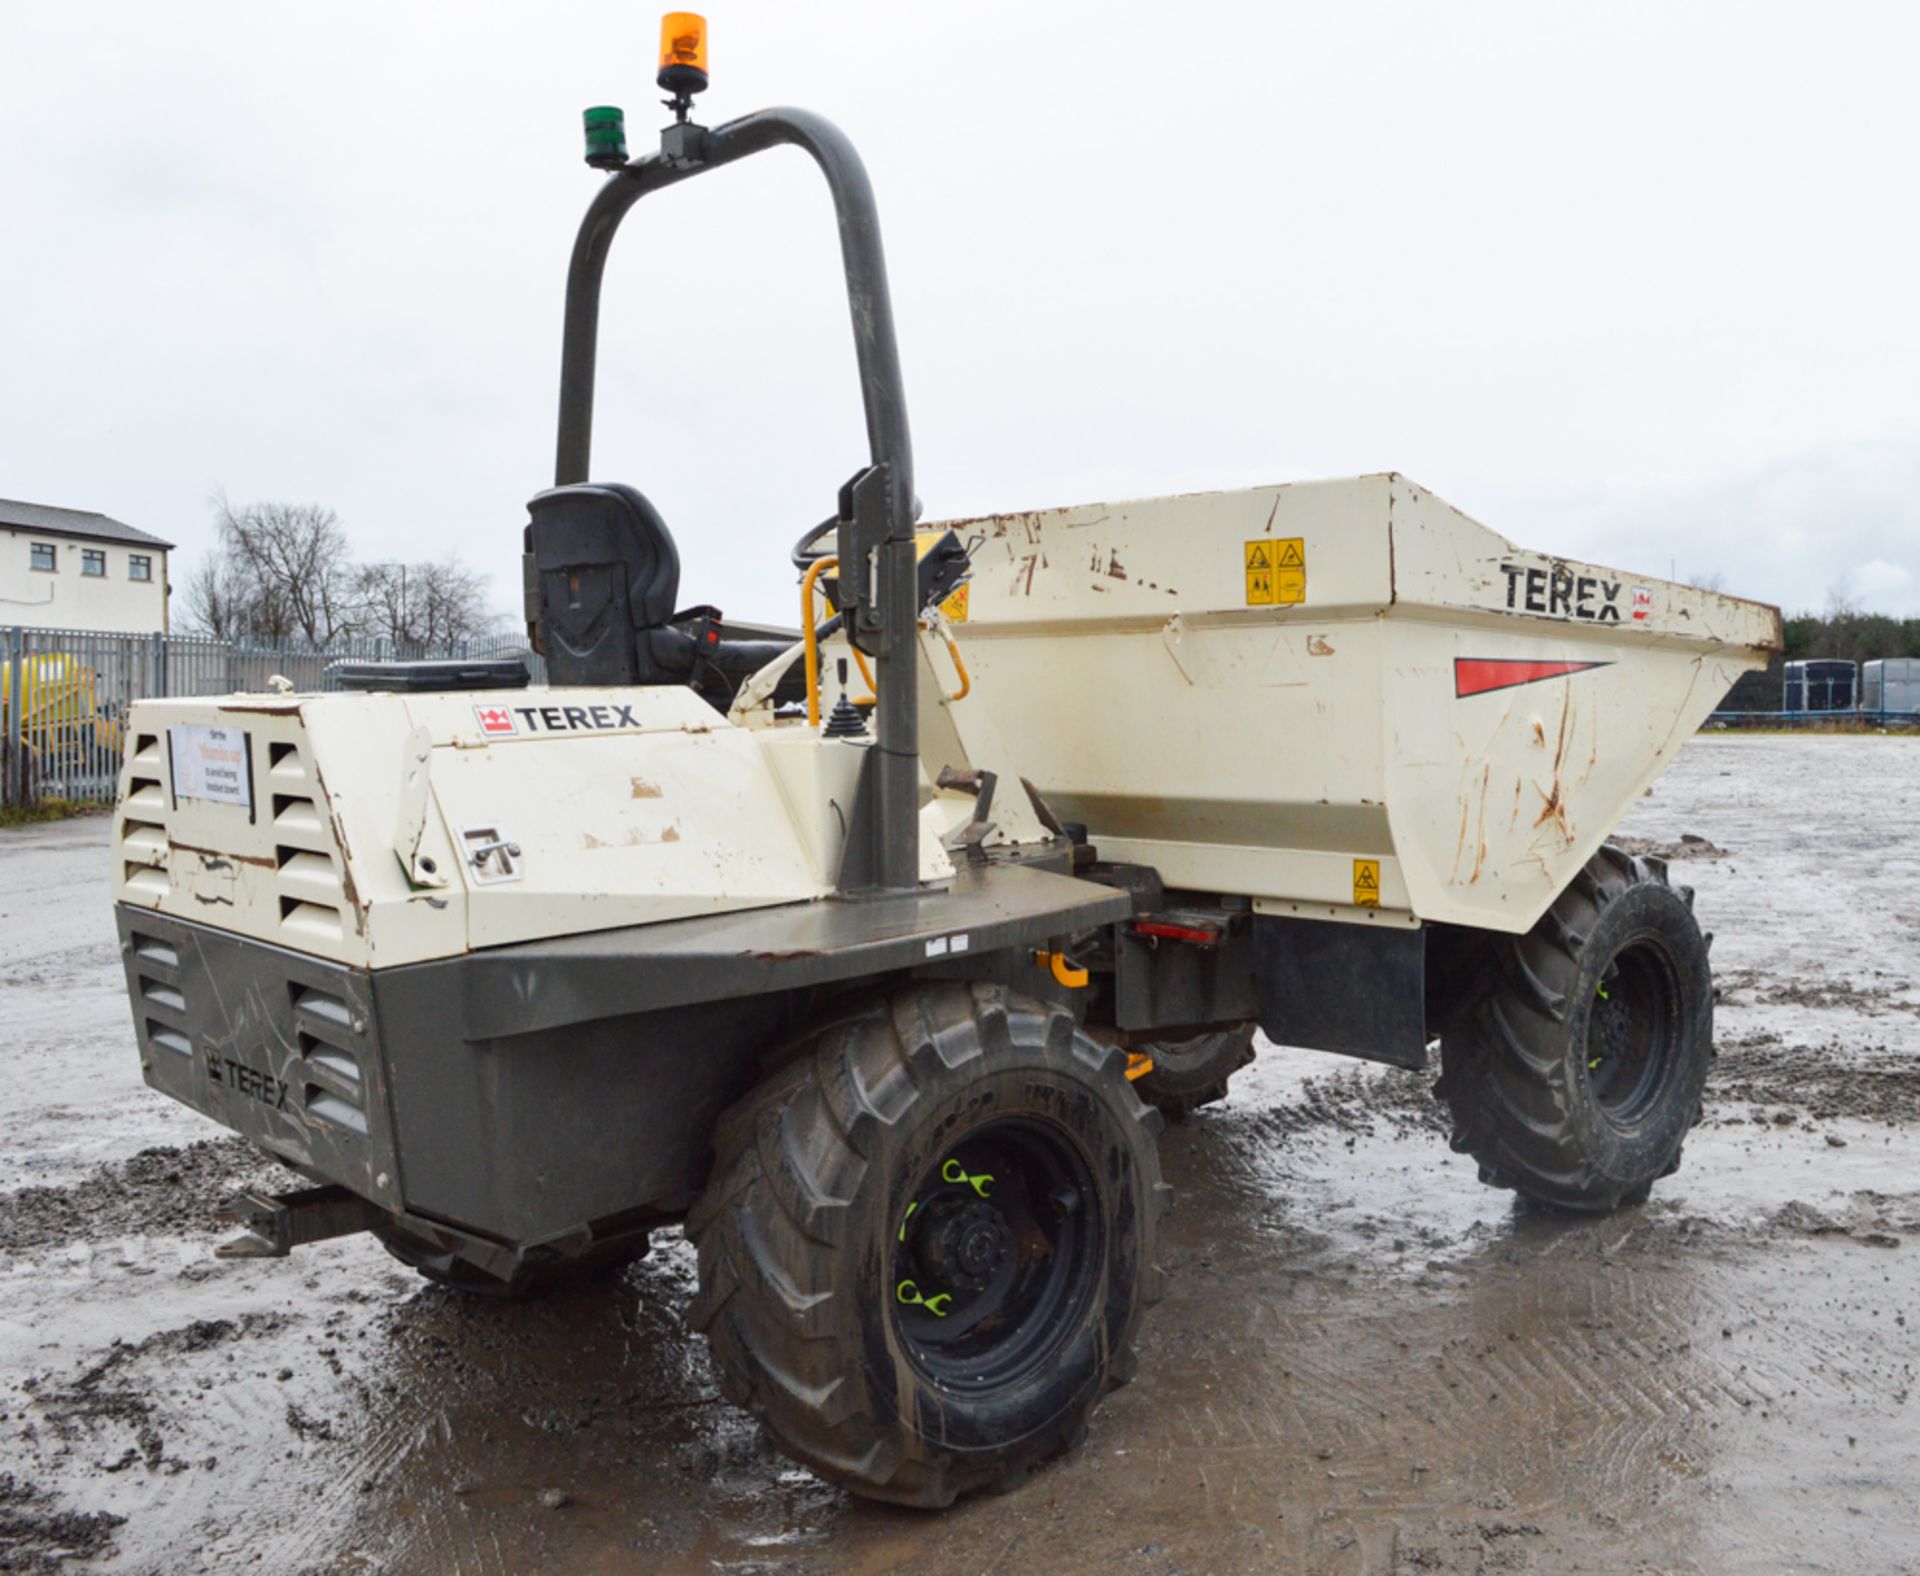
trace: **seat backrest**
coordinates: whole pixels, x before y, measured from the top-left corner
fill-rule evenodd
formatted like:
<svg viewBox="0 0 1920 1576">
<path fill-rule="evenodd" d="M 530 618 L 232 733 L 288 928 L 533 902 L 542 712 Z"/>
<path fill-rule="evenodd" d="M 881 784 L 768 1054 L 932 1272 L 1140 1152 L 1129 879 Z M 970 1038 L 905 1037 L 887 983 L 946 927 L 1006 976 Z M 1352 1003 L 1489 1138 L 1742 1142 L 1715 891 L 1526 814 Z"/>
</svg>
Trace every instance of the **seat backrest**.
<svg viewBox="0 0 1920 1576">
<path fill-rule="evenodd" d="M 674 612 L 679 590 L 679 559 L 671 534 L 650 502 L 637 489 L 619 484 L 576 484 L 541 492 L 529 502 L 530 522 L 525 532 L 527 617 L 548 664 L 549 681 L 557 685 L 606 685 L 681 682 L 685 675 L 662 672 L 645 633 L 666 624 Z"/>
</svg>

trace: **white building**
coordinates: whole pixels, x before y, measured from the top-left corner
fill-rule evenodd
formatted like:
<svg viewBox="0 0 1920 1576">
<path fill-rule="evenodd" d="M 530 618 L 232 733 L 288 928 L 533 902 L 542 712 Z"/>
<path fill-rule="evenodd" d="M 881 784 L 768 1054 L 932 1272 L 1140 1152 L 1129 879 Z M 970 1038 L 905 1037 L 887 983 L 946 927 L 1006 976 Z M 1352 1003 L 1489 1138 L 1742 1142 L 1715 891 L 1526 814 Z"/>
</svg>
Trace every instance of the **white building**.
<svg viewBox="0 0 1920 1576">
<path fill-rule="evenodd" d="M 0 499 L 0 625 L 120 632 L 146 633 L 168 629 L 168 542 L 100 514 Z"/>
</svg>

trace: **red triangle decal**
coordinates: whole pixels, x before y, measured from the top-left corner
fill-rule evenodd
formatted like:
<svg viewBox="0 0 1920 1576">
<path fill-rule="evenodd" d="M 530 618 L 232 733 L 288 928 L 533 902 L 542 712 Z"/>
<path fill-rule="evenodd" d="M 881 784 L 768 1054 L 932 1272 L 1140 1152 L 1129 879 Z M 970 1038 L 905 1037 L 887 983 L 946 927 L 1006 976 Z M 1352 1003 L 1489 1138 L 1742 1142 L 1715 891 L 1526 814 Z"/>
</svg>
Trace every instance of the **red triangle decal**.
<svg viewBox="0 0 1920 1576">
<path fill-rule="evenodd" d="M 1574 674 L 1609 665 L 1611 662 L 1455 658 L 1456 697 L 1465 697 Z"/>
</svg>

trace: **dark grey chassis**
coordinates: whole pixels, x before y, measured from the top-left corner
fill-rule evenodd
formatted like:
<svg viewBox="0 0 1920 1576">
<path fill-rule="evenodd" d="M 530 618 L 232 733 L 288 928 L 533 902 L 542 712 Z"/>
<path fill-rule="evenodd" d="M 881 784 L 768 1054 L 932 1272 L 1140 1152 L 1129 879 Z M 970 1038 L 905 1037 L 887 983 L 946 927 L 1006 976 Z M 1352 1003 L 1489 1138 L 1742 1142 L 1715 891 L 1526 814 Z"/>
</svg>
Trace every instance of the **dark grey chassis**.
<svg viewBox="0 0 1920 1576">
<path fill-rule="evenodd" d="M 339 1184 L 412 1232 L 504 1277 L 522 1260 L 571 1255 L 682 1214 L 705 1183 L 714 1117 L 750 1087 L 779 1047 L 830 995 L 916 978 L 1001 978 L 1016 968 L 1029 995 L 1059 990 L 1031 956 L 1131 911 L 1128 895 L 1023 863 L 965 868 L 947 891 L 757 910 L 521 945 L 380 971 L 346 967 L 122 903 L 118 921 L 145 1078 L 157 1089 L 219 1121 L 314 1181 Z M 929 962 L 929 943 L 965 935 L 966 951 Z"/>
<path fill-rule="evenodd" d="M 714 1119 L 758 1080 L 831 1000 L 924 979 L 986 979 L 1072 1007 L 1094 1031 L 1139 1043 L 1255 1016 L 1276 1039 L 1419 1066 L 1424 1057 L 1424 934 L 1264 917 L 1216 907 L 1222 940 L 1213 948 L 1152 942 L 1129 922 L 1168 903 L 1149 871 L 1096 866 L 1086 879 L 1063 873 L 1073 851 L 1059 846 L 1041 857 L 964 866 L 948 889 L 856 902 L 834 899 L 529 943 L 380 971 L 348 967 L 121 903 L 117 916 L 144 1073 L 150 1085 L 233 1129 L 305 1177 L 346 1190 L 303 1198 L 292 1212 L 252 1219 L 264 1253 L 388 1221 L 504 1280 L 520 1267 L 583 1254 L 682 1216 L 707 1182 Z M 1067 990 L 1035 956 L 1055 952 L 1092 965 L 1091 986 Z"/>
</svg>

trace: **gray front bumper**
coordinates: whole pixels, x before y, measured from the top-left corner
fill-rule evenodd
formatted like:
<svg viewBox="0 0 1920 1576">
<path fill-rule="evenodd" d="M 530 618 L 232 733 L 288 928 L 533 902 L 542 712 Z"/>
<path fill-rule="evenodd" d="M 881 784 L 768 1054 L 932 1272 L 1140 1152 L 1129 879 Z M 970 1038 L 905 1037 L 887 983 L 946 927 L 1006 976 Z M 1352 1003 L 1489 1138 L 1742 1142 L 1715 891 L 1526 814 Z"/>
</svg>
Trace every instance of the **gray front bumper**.
<svg viewBox="0 0 1920 1576">
<path fill-rule="evenodd" d="M 892 986 L 916 976 L 989 977 L 1010 968 L 1030 974 L 1030 989 L 1053 989 L 1032 951 L 1131 912 L 1126 893 L 1015 864 L 961 872 L 950 888 L 868 903 L 797 904 L 510 946 L 370 972 L 121 903 L 117 918 L 144 1070 L 149 1084 L 247 1137 L 316 1181 L 339 1183 L 383 1209 L 515 1250 L 598 1238 L 683 1214 L 707 1181 L 716 1119 L 756 1081 L 766 1057 L 808 1023 L 821 988 Z"/>
<path fill-rule="evenodd" d="M 231 1128 L 307 1175 L 336 1182 L 391 1211 L 402 1208 L 402 1190 L 370 974 L 125 904 L 117 905 L 118 927 L 145 1079 L 151 1086 Z"/>
</svg>

